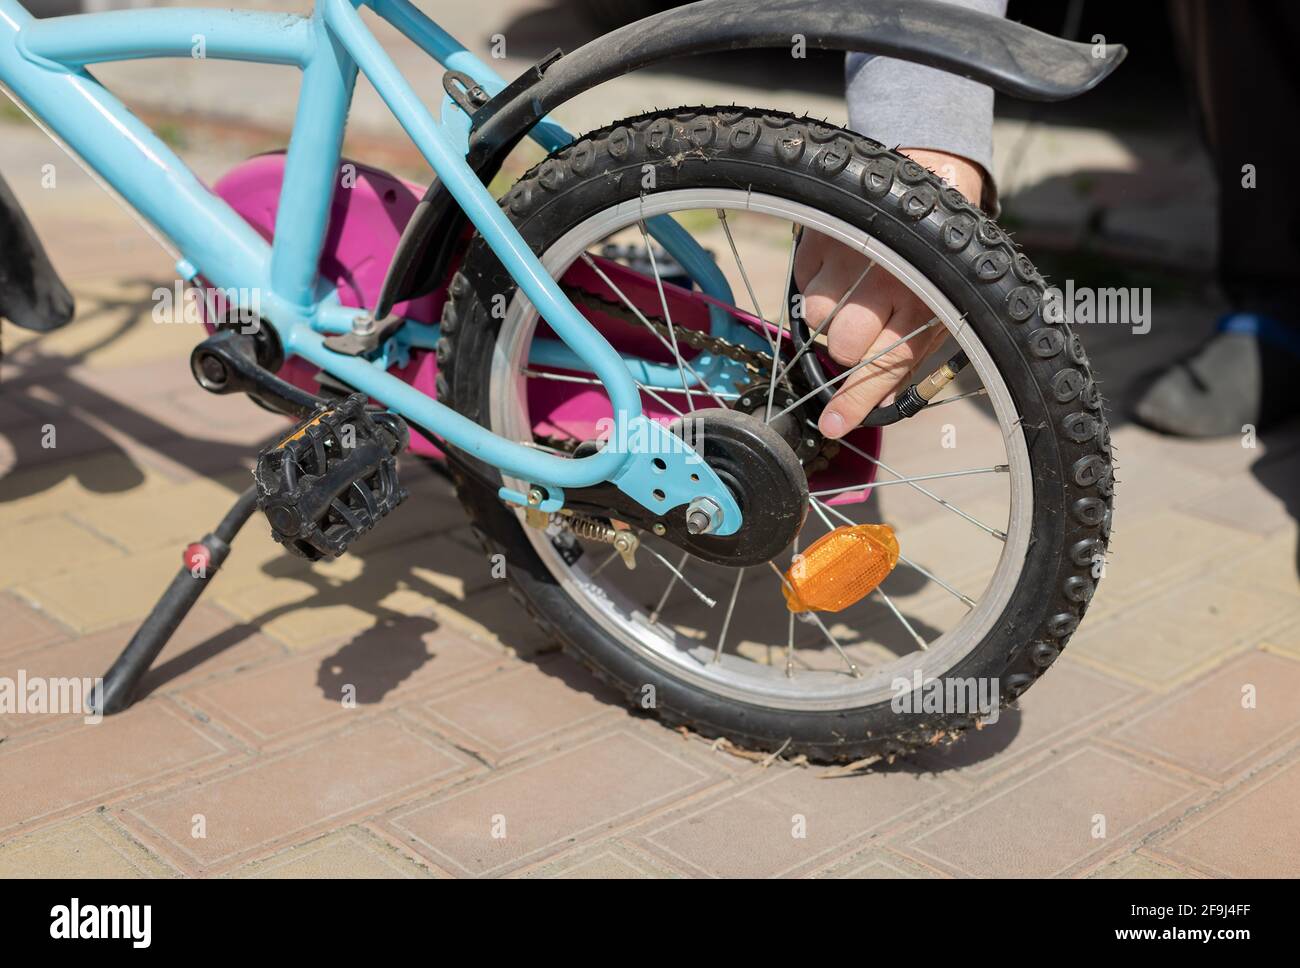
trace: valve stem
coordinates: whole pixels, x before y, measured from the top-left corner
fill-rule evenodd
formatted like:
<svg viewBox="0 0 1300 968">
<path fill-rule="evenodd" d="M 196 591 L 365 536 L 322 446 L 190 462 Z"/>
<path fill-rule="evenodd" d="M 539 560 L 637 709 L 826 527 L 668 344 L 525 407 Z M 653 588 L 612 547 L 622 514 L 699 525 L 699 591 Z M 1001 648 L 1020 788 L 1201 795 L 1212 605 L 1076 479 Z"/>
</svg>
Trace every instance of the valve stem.
<svg viewBox="0 0 1300 968">
<path fill-rule="evenodd" d="M 887 426 L 914 415 L 926 407 L 942 389 L 952 381 L 969 362 L 964 351 L 960 351 L 921 381 L 910 386 L 898 396 L 892 404 L 875 408 L 863 421 L 863 426 Z"/>
</svg>

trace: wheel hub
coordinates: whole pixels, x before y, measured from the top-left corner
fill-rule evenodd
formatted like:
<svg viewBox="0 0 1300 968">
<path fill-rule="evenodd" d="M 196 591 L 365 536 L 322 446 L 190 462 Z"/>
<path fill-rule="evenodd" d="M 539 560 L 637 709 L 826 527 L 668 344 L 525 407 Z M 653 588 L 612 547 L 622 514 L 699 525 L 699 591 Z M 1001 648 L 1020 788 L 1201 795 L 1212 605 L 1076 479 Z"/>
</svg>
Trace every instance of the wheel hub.
<svg viewBox="0 0 1300 968">
<path fill-rule="evenodd" d="M 707 534 L 702 526 L 707 509 L 693 504 L 676 509 L 664 517 L 667 537 L 680 547 L 703 560 L 738 567 L 765 563 L 787 548 L 801 529 L 809 506 L 807 482 L 801 462 L 780 434 L 759 417 L 723 408 L 697 410 L 669 424 L 669 429 L 689 442 L 732 492 L 745 518 L 738 534 L 723 537 Z"/>
</svg>

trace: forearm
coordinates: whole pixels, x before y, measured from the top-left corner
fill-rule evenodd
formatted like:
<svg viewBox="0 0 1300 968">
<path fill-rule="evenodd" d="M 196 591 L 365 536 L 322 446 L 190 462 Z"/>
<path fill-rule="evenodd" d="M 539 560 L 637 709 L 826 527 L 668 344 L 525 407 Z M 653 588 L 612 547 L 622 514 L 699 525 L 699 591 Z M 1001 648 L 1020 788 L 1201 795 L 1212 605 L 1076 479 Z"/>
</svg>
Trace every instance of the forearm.
<svg viewBox="0 0 1300 968">
<path fill-rule="evenodd" d="M 850 128 L 892 147 L 925 149 L 966 158 L 984 170 L 988 187 L 987 198 L 991 198 L 993 89 L 947 72 L 895 59 L 857 53 L 849 55 L 846 64 L 847 97 Z M 1005 14 L 1006 0 L 945 0 L 953 4 L 1000 16 Z"/>
</svg>

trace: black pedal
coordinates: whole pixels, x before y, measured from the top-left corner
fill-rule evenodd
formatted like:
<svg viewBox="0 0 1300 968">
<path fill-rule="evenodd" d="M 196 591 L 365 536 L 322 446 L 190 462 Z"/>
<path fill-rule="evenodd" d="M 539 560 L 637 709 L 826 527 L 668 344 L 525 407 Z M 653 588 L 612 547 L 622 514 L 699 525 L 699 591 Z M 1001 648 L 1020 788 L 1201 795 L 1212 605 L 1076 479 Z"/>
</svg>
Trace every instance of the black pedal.
<svg viewBox="0 0 1300 968">
<path fill-rule="evenodd" d="M 409 495 L 398 481 L 396 454 L 405 448 L 410 435 L 403 420 L 392 413 L 366 411 L 366 396 L 354 393 L 334 406 L 322 407 L 281 441 L 259 454 L 254 473 L 260 510 L 268 518 L 274 539 L 295 555 L 311 560 L 340 556 L 357 537 L 371 529 Z"/>
</svg>

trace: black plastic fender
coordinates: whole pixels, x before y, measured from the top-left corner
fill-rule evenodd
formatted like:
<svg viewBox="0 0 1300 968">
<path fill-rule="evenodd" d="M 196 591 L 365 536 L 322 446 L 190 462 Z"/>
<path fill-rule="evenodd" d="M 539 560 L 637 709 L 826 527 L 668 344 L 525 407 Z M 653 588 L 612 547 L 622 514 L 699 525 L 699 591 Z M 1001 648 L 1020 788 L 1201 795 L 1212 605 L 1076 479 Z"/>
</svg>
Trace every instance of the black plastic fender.
<svg viewBox="0 0 1300 968">
<path fill-rule="evenodd" d="M 47 331 L 59 328 L 71 320 L 75 308 L 73 298 L 53 267 L 39 239 L 7 183 L 0 176 L 0 316 L 23 328 L 38 331 Z"/>
<path fill-rule="evenodd" d="M 566 56 L 548 58 L 478 110 L 473 117 L 468 160 L 486 183 L 495 174 L 505 156 L 546 113 L 590 88 L 620 75 L 677 57 L 748 48 L 789 48 L 796 34 L 811 48 L 866 52 L 916 62 L 984 83 L 1003 93 L 1030 100 L 1051 101 L 1067 99 L 1092 89 L 1114 70 L 1127 54 L 1123 45 L 1092 45 L 1067 41 L 1002 18 L 930 0 L 703 0 L 649 17 L 595 39 Z M 429 292 L 444 279 L 453 246 L 464 226 L 464 216 L 435 179 L 399 242 L 377 311 L 384 312 L 395 302 Z"/>
</svg>

